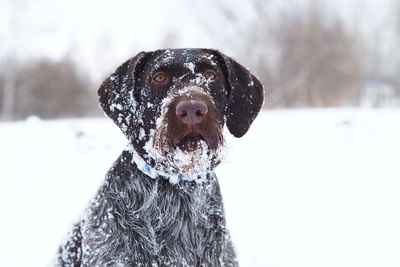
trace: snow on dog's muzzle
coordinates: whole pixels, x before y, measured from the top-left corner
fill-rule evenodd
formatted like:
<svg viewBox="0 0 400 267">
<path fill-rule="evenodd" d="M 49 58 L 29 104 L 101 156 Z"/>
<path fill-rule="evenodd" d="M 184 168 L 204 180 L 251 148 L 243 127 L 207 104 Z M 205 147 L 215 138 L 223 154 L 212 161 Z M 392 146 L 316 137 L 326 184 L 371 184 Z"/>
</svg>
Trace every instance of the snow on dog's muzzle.
<svg viewBox="0 0 400 267">
<path fill-rule="evenodd" d="M 208 94 L 203 91 L 191 89 L 193 90 L 188 90 L 173 97 L 167 106 L 163 121 L 159 128 L 166 127 L 166 131 L 163 131 L 164 137 L 164 145 L 168 144 L 174 147 L 178 147 L 184 151 L 192 151 L 199 148 L 200 141 L 204 141 L 208 148 L 215 151 L 222 142 L 222 124 L 219 120 L 219 117 L 213 99 Z"/>
</svg>

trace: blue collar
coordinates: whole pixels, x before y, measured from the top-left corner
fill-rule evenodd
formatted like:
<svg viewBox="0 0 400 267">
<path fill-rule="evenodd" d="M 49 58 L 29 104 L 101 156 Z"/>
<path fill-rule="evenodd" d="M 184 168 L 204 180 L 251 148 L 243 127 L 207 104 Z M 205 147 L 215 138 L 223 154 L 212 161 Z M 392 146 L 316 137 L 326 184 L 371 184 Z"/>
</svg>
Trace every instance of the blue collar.
<svg viewBox="0 0 400 267">
<path fill-rule="evenodd" d="M 130 152 L 132 156 L 132 163 L 135 163 L 139 170 L 148 176 L 153 179 L 160 177 L 167 180 L 172 184 L 177 184 L 180 180 L 191 181 L 202 182 L 207 179 L 207 175 L 212 172 L 202 173 L 191 174 L 183 173 L 167 173 L 163 171 L 157 169 L 151 166 L 137 153 L 132 144 L 129 144 L 126 149 L 126 150 Z"/>
</svg>

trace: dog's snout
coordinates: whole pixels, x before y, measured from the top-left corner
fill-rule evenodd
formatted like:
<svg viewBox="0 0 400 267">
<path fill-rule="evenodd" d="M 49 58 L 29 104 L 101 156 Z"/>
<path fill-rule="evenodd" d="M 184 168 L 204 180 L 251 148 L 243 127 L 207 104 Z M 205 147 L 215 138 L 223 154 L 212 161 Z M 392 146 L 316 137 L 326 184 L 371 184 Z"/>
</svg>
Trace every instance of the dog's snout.
<svg viewBox="0 0 400 267">
<path fill-rule="evenodd" d="M 208 113 L 208 109 L 206 103 L 201 100 L 197 100 L 191 99 L 189 100 L 183 100 L 178 103 L 176 107 L 176 114 L 179 119 L 184 123 L 190 125 L 192 125 L 200 123 Z"/>
</svg>

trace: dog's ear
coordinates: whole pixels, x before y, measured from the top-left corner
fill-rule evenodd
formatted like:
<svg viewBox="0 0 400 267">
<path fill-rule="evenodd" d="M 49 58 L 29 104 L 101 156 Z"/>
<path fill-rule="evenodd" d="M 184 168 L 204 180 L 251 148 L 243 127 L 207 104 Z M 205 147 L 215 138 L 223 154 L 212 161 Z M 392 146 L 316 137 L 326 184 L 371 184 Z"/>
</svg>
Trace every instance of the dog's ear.
<svg viewBox="0 0 400 267">
<path fill-rule="evenodd" d="M 112 119 L 128 138 L 134 137 L 138 131 L 138 122 L 140 114 L 137 102 L 135 99 L 135 94 L 136 80 L 141 73 L 137 66 L 142 63 L 147 53 L 141 52 L 134 57 L 128 60 L 118 67 L 115 72 L 110 75 L 102 84 L 98 90 L 98 95 L 101 108 L 103 109 L 106 115 Z"/>
<path fill-rule="evenodd" d="M 244 67 L 231 58 L 221 53 L 220 54 L 223 60 L 223 64 L 226 69 L 227 82 L 230 89 L 229 97 L 226 109 L 226 124 L 231 134 L 237 137 L 242 137 L 248 130 L 262 107 L 264 100 L 264 94 L 263 87 L 259 80 Z"/>
</svg>

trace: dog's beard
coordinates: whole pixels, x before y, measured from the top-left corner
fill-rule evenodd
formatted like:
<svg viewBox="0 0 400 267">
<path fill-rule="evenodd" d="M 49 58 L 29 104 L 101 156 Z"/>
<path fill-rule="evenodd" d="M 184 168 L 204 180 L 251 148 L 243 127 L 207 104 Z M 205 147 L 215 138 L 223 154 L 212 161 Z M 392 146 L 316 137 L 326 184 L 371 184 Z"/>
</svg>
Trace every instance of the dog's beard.
<svg viewBox="0 0 400 267">
<path fill-rule="evenodd" d="M 191 132 L 179 140 L 174 146 L 179 149 L 185 152 L 190 152 L 195 151 L 199 148 L 201 148 L 205 145 L 207 145 L 205 140 L 203 136 L 202 135 L 195 132 Z"/>
<path fill-rule="evenodd" d="M 171 149 L 170 153 L 167 154 L 167 160 L 170 165 L 174 170 L 178 170 L 179 173 L 190 173 L 188 174 L 204 173 L 208 172 L 211 168 L 211 163 L 213 159 L 216 155 L 209 148 L 205 141 L 198 137 L 184 137 L 181 143 Z"/>
<path fill-rule="evenodd" d="M 223 124 L 220 123 L 218 113 L 212 99 L 207 95 L 189 91 L 187 95 L 194 95 L 205 102 L 208 108 L 207 116 L 199 123 L 192 125 L 187 125 L 180 120 L 175 113 L 177 104 L 183 98 L 175 95 L 171 95 L 164 99 L 161 109 L 161 115 L 156 121 L 156 126 L 149 139 L 145 148 L 148 154 L 153 160 L 156 168 L 170 174 L 178 174 L 182 173 L 190 175 L 201 174 L 207 173 L 211 170 L 221 161 L 222 157 L 223 139 L 222 130 Z M 178 92 L 181 95 L 185 92 Z"/>
<path fill-rule="evenodd" d="M 207 173 L 221 161 L 222 157 L 222 136 L 219 137 L 218 145 L 214 144 L 213 145 L 212 149 L 207 141 L 207 138 L 196 132 L 191 132 L 184 136 L 178 139 L 170 139 L 166 133 L 168 126 L 165 124 L 157 130 L 152 138 L 153 150 L 153 157 L 158 169 L 162 169 L 167 173 L 185 173 L 191 175 Z"/>
</svg>

